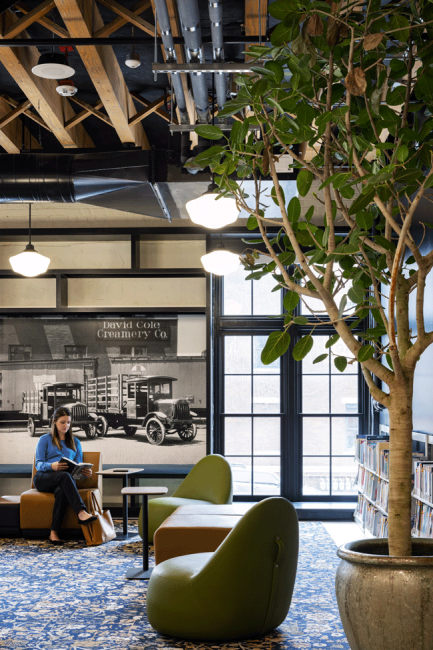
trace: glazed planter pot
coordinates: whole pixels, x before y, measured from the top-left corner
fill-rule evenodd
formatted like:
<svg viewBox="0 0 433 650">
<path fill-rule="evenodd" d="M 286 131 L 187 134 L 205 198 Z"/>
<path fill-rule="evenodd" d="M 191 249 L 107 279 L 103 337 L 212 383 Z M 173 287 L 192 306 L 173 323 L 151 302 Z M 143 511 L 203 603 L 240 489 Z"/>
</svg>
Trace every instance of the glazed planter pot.
<svg viewBox="0 0 433 650">
<path fill-rule="evenodd" d="M 370 539 L 348 543 L 339 548 L 338 555 L 341 559 L 336 576 L 336 592 L 340 615 L 351 650 L 433 650 L 433 540 L 425 539 L 413 539 L 413 557 L 388 557 L 387 539 Z"/>
</svg>

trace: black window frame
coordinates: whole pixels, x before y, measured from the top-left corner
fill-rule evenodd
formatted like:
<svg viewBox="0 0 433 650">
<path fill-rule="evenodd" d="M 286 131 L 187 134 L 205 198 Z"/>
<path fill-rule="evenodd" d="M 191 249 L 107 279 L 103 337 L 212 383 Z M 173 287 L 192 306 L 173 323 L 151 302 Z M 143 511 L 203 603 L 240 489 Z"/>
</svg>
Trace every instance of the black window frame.
<svg viewBox="0 0 433 650">
<path fill-rule="evenodd" d="M 292 356 L 292 351 L 297 340 L 312 330 L 310 325 L 315 319 L 311 316 L 307 325 L 291 327 L 291 341 L 288 351 L 280 358 L 281 388 L 281 428 L 287 435 L 281 435 L 281 496 L 297 502 L 356 502 L 358 495 L 302 495 L 302 463 L 303 459 L 302 446 L 302 372 L 300 362 L 295 361 Z M 248 335 L 253 336 L 266 335 L 284 325 L 284 317 L 270 319 L 263 316 L 223 316 L 224 301 L 223 290 L 224 277 L 212 275 L 209 281 L 209 291 L 211 308 L 209 334 L 213 361 L 210 371 L 212 407 L 212 451 L 225 456 L 224 439 L 224 347 L 223 340 L 225 336 Z M 362 376 L 361 366 L 358 366 L 359 436 L 370 430 L 371 419 L 370 398 L 368 388 Z M 208 236 L 208 251 L 213 250 L 222 239 L 226 248 L 231 251 L 240 254 L 247 246 L 241 239 L 253 239 L 251 233 L 234 232 Z M 259 501 L 263 495 L 234 495 L 234 501 Z M 335 328 L 330 324 L 320 325 L 319 335 L 335 335 Z M 352 331 L 365 331 L 365 323 Z M 330 413 L 320 415 L 331 417 Z M 295 390 L 290 390 L 289 386 L 293 386 Z"/>
</svg>

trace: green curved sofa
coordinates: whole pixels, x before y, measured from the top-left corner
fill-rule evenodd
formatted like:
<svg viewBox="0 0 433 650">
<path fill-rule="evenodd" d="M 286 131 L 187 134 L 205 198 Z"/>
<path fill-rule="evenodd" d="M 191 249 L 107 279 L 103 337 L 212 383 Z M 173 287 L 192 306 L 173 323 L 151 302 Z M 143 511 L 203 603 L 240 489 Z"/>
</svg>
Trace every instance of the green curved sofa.
<svg viewBox="0 0 433 650">
<path fill-rule="evenodd" d="M 293 504 L 281 497 L 271 497 L 256 504 L 245 514 L 214 553 L 201 553 L 172 558 L 155 566 L 149 582 L 146 600 L 148 620 L 152 627 L 162 634 L 184 639 L 217 642 L 260 636 L 272 630 L 283 622 L 289 610 L 296 575 L 298 552 L 298 520 Z"/>
<path fill-rule="evenodd" d="M 204 457 L 194 466 L 176 490 L 171 496 L 154 498 L 149 500 L 148 509 L 148 542 L 152 544 L 155 531 L 162 523 L 170 515 L 181 505 L 225 504 L 232 503 L 233 488 L 231 466 L 223 456 L 216 454 L 212 454 Z M 142 510 L 140 509 L 138 525 L 139 534 L 142 538 Z"/>
</svg>

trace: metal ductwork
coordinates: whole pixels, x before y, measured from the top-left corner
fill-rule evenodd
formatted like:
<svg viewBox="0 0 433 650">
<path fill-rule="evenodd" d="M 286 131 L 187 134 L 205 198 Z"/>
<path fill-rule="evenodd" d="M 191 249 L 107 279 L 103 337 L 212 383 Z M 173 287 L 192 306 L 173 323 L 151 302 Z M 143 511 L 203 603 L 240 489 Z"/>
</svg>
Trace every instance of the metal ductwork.
<svg viewBox="0 0 433 650">
<path fill-rule="evenodd" d="M 209 0 L 209 14 L 211 25 L 211 30 L 213 54 L 213 62 L 219 62 L 224 61 L 223 27 L 222 24 L 222 3 L 218 0 Z M 227 93 L 227 85 L 228 75 L 219 71 L 215 75 L 215 86 L 219 111 L 223 108 L 226 101 Z M 226 123 L 227 119 L 221 118 L 220 122 Z"/>
<path fill-rule="evenodd" d="M 167 63 L 177 62 L 177 60 L 168 11 L 166 3 L 166 0 L 155 0 L 156 19 L 159 23 L 163 45 L 165 50 Z M 175 95 L 181 123 L 188 123 L 188 117 L 185 97 L 180 75 L 176 73 L 171 73 L 171 81 Z"/>
<path fill-rule="evenodd" d="M 178 4 L 178 8 L 186 47 L 187 63 L 204 63 L 204 57 L 200 21 L 199 9 L 197 0 L 181 0 Z M 200 123 L 209 123 L 209 96 L 205 74 L 199 72 L 195 72 L 190 75 L 198 119 Z"/>
<path fill-rule="evenodd" d="M 171 220 L 180 216 L 165 182 L 157 183 L 154 178 L 155 170 L 164 168 L 164 159 L 155 161 L 156 152 L 137 150 L 121 152 L 81 154 L 0 154 L 0 203 L 29 202 L 58 202 L 67 203 L 80 202 L 122 211 Z M 166 174 L 162 173 L 162 180 L 166 181 Z"/>
</svg>

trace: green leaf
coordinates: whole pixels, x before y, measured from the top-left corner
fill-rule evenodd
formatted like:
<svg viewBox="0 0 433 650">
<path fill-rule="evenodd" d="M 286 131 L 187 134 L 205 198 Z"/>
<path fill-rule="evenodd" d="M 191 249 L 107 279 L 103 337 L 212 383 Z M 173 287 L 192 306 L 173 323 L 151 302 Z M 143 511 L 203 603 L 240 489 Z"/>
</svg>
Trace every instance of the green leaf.
<svg viewBox="0 0 433 650">
<path fill-rule="evenodd" d="M 397 153 L 397 158 L 400 163 L 402 163 L 408 158 L 409 154 L 409 148 L 407 145 L 403 144 L 398 148 Z"/>
<path fill-rule="evenodd" d="M 290 335 L 286 332 L 277 331 L 270 334 L 261 354 L 261 360 L 264 365 L 268 365 L 283 355 L 287 350 L 290 344 Z"/>
<path fill-rule="evenodd" d="M 278 206 L 279 206 L 279 204 L 276 191 L 275 186 L 272 186 L 271 191 L 271 197 L 274 203 Z M 285 196 L 284 191 L 281 185 L 280 186 L 279 188 L 282 196 L 283 203 L 285 203 Z"/>
<path fill-rule="evenodd" d="M 359 362 L 363 362 L 369 359 L 373 356 L 375 352 L 375 348 L 373 346 L 369 345 L 365 345 L 360 348 L 360 349 L 358 353 L 358 360 Z"/>
<path fill-rule="evenodd" d="M 284 72 L 283 68 L 280 64 L 275 61 L 267 61 L 265 64 L 265 69 L 269 70 L 273 74 L 275 81 L 279 84 L 283 80 L 284 76 Z"/>
<path fill-rule="evenodd" d="M 290 222 L 295 223 L 298 221 L 301 214 L 301 205 L 298 197 L 293 197 L 290 201 L 287 208 L 287 215 Z"/>
<path fill-rule="evenodd" d="M 218 117 L 227 117 L 235 114 L 245 107 L 249 105 L 250 102 L 245 98 L 238 98 L 229 101 L 225 104 L 223 109 L 218 113 Z M 201 128 L 200 126 L 196 128 Z"/>
<path fill-rule="evenodd" d="M 254 215 L 250 215 L 247 222 L 247 229 L 250 230 L 255 230 L 257 227 L 258 229 L 258 223 L 257 219 Z"/>
<path fill-rule="evenodd" d="M 314 343 L 313 337 L 312 338 L 311 334 L 305 336 L 298 340 L 293 349 L 293 358 L 298 361 L 302 360 L 309 353 L 313 347 Z"/>
<path fill-rule="evenodd" d="M 365 291 L 363 286 L 359 284 L 354 284 L 348 292 L 348 296 L 351 301 L 352 302 L 358 304 L 362 302 L 363 302 L 365 295 Z"/>
<path fill-rule="evenodd" d="M 307 317 L 303 316 L 295 316 L 293 320 L 295 324 L 300 325 L 306 325 L 309 321 L 309 319 Z"/>
<path fill-rule="evenodd" d="M 220 140 L 223 136 L 223 131 L 219 127 L 211 125 L 200 125 L 195 128 L 195 132 L 200 136 L 212 140 Z"/>
<path fill-rule="evenodd" d="M 314 213 L 314 206 L 310 206 L 305 215 L 305 219 L 308 223 L 310 221 Z M 432 177 L 433 179 L 433 176 Z"/>
<path fill-rule="evenodd" d="M 305 197 L 309 191 L 314 177 L 313 173 L 306 169 L 302 169 L 299 173 L 296 180 L 297 185 L 297 189 L 300 196 Z"/>
<path fill-rule="evenodd" d="M 357 224 L 362 230 L 369 231 L 373 225 L 374 219 L 373 215 L 369 212 L 365 211 L 361 211 L 356 215 L 355 220 Z"/>
<path fill-rule="evenodd" d="M 389 354 L 386 354 L 386 360 L 390 369 L 393 370 L 393 365 L 391 357 Z"/>
<path fill-rule="evenodd" d="M 293 291 L 288 291 L 285 295 L 283 301 L 283 307 L 289 312 L 293 311 L 293 309 L 295 309 L 299 302 L 300 298 L 299 294 Z"/>
<path fill-rule="evenodd" d="M 325 345 L 325 348 L 328 349 L 333 345 L 340 339 L 340 335 L 338 334 L 334 334 L 329 338 Z"/>
<path fill-rule="evenodd" d="M 379 309 L 375 308 L 374 307 L 371 311 L 371 313 L 377 324 L 384 328 L 385 326 L 380 312 Z"/>
<path fill-rule="evenodd" d="M 328 354 L 323 354 L 321 355 L 320 355 L 314 359 L 313 364 L 319 363 L 328 358 Z"/>
<path fill-rule="evenodd" d="M 393 14 L 391 18 L 390 23 L 391 30 L 395 30 L 392 35 L 393 39 L 405 42 L 409 39 L 409 24 L 408 20 L 404 17 L 397 14 Z"/>
<path fill-rule="evenodd" d="M 349 210 L 349 215 L 355 214 L 370 204 L 374 197 L 376 192 L 376 188 L 372 187 L 367 190 L 359 195 L 352 204 Z"/>
<path fill-rule="evenodd" d="M 343 315 L 347 302 L 347 296 L 346 294 L 342 296 L 338 310 L 338 318 L 341 318 Z"/>
<path fill-rule="evenodd" d="M 343 356 L 339 356 L 334 359 L 334 364 L 337 369 L 341 372 L 344 372 L 347 366 L 347 358 Z"/>
</svg>

